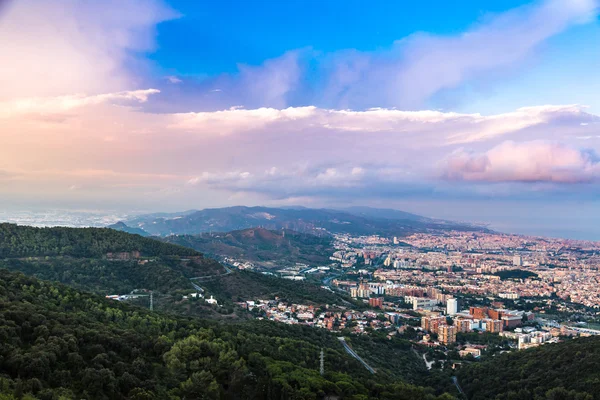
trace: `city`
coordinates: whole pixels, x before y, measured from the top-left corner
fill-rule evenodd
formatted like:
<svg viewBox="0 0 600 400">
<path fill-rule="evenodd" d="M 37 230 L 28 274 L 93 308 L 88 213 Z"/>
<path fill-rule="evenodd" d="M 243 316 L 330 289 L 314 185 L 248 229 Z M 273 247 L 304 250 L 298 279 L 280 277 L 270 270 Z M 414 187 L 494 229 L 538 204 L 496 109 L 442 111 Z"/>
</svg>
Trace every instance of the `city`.
<svg viewBox="0 0 600 400">
<path fill-rule="evenodd" d="M 375 332 L 407 338 L 417 345 L 456 350 L 462 359 L 478 358 L 489 349 L 520 350 L 579 337 L 600 335 L 600 287 L 597 280 L 600 276 L 600 244 L 595 242 L 555 239 L 493 233 L 451 232 L 441 234 L 416 234 L 401 238 L 397 237 L 335 235 L 334 250 L 327 265 L 310 267 L 303 264 L 263 273 L 298 281 L 320 281 L 325 289 L 345 293 L 364 304 L 363 309 L 354 309 L 352 305 L 294 304 L 276 299 L 249 299 L 236 305 L 253 313 L 255 318 L 272 320 L 280 323 L 305 325 L 345 334 L 368 334 Z M 227 259 L 233 267 L 261 272 L 251 261 Z"/>
<path fill-rule="evenodd" d="M 600 0 L 421 1 L 295 0 L 0 0 L 0 400 L 600 400 Z"/>
</svg>

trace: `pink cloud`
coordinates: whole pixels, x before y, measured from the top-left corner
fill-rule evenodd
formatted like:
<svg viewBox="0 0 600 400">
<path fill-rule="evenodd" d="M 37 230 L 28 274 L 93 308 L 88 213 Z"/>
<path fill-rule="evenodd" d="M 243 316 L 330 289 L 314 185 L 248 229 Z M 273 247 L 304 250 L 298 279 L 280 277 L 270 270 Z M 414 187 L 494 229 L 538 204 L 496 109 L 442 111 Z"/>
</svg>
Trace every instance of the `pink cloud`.
<svg viewBox="0 0 600 400">
<path fill-rule="evenodd" d="M 135 88 L 140 83 L 139 72 L 147 63 L 142 55 L 155 49 L 156 24 L 179 16 L 161 0 L 134 0 L 128 1 L 108 0 L 100 2 L 69 0 L 43 1 L 20 0 L 8 3 L 0 25 L 0 47 L 2 51 L 2 62 L 0 66 L 0 100 L 39 96 L 58 96 L 76 93 L 101 93 L 105 91 L 120 91 Z"/>
<path fill-rule="evenodd" d="M 442 176 L 446 180 L 482 182 L 539 182 L 562 183 L 583 183 L 595 181 L 600 177 L 600 160 L 590 151 L 576 149 L 563 144 L 538 141 L 533 141 L 518 143 L 507 141 L 483 153 L 473 153 L 460 149 L 456 151 L 444 162 Z"/>
</svg>

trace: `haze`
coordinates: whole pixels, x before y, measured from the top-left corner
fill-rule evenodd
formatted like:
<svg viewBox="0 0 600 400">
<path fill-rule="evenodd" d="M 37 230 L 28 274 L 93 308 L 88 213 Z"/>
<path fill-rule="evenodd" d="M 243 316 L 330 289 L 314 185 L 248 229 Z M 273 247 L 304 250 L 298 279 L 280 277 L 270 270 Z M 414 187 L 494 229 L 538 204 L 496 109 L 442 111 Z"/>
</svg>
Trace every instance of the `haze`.
<svg viewBox="0 0 600 400">
<path fill-rule="evenodd" d="M 600 191 L 600 42 L 599 3 L 595 0 L 464 2 L 313 1 L 280 3 L 269 2 L 115 1 L 92 2 L 23 0 L 3 3 L 0 12 L 0 205 L 5 209 L 83 209 L 171 211 L 238 205 L 332 207 L 359 205 L 394 208 L 434 217 L 491 223 L 493 227 L 510 232 L 600 240 L 598 198 Z"/>
</svg>

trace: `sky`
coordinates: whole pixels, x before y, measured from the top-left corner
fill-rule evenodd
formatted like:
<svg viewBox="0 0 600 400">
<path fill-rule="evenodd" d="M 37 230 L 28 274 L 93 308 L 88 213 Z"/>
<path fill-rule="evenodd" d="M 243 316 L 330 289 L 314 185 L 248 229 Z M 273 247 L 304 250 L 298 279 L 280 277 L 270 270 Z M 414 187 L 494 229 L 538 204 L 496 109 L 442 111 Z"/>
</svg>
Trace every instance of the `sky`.
<svg viewBox="0 0 600 400">
<path fill-rule="evenodd" d="M 600 240 L 600 35 L 600 0 L 482 1 L 365 1 L 350 0 L 262 1 L 56 0 L 0 0 L 0 208 L 20 210 L 31 208 L 109 209 L 122 212 L 169 211 L 238 205 L 333 207 L 360 205 L 396 208 L 438 218 L 483 222 L 503 231 Z"/>
</svg>

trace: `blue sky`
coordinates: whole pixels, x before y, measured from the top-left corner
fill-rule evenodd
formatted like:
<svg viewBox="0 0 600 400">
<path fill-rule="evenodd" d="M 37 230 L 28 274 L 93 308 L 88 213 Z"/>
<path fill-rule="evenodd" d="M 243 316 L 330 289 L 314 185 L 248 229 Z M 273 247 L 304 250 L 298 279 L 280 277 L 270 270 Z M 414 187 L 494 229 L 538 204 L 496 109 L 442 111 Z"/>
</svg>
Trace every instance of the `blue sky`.
<svg viewBox="0 0 600 400">
<path fill-rule="evenodd" d="M 67 207 L 159 211 L 235 205 L 303 205 L 311 207 L 366 205 L 397 208 L 440 218 L 485 221 L 511 231 L 599 239 L 600 155 L 600 0 L 474 1 L 266 1 L 60 0 L 49 2 L 22 0 L 7 2 L 0 12 L 0 47 L 4 52 L 0 70 L 0 125 L 0 204 L 4 207 Z"/>
<path fill-rule="evenodd" d="M 356 1 L 296 1 L 286 2 L 264 1 L 255 2 L 237 1 L 171 1 L 171 5 L 182 17 L 158 24 L 157 50 L 148 57 L 153 60 L 157 77 L 169 74 L 200 81 L 226 74 L 236 75 L 240 64 L 257 65 L 296 49 L 310 49 L 317 60 L 339 51 L 375 52 L 390 49 L 393 43 L 421 32 L 444 37 L 459 36 L 470 29 L 508 11 L 533 6 L 531 1 L 506 1 L 498 2 L 464 1 L 458 2 L 426 1 L 422 2 Z M 463 84 L 428 100 L 425 106 L 468 112 L 495 113 L 533 104 L 578 103 L 590 106 L 594 112 L 600 110 L 600 100 L 596 94 L 600 88 L 600 79 L 597 72 L 600 68 L 600 26 L 595 22 L 570 27 L 538 44 L 535 51 L 518 65 Z M 299 96 L 292 105 L 310 105 L 312 100 Z M 308 66 L 307 81 L 311 80 L 310 71 L 314 64 Z"/>
<path fill-rule="evenodd" d="M 181 18 L 163 23 L 158 26 L 158 49 L 151 57 L 162 67 L 184 75 L 196 76 L 215 75 L 222 73 L 236 73 L 238 64 L 259 64 L 268 59 L 277 57 L 289 50 L 310 47 L 318 51 L 329 52 L 345 49 L 371 51 L 390 46 L 393 42 L 418 31 L 423 31 L 446 35 L 458 34 L 488 13 L 500 12 L 527 3 L 522 1 L 484 2 L 478 1 L 462 1 L 457 4 L 440 1 L 322 1 L 205 1 L 189 1 L 170 1 L 171 6 L 182 14 Z"/>
</svg>

